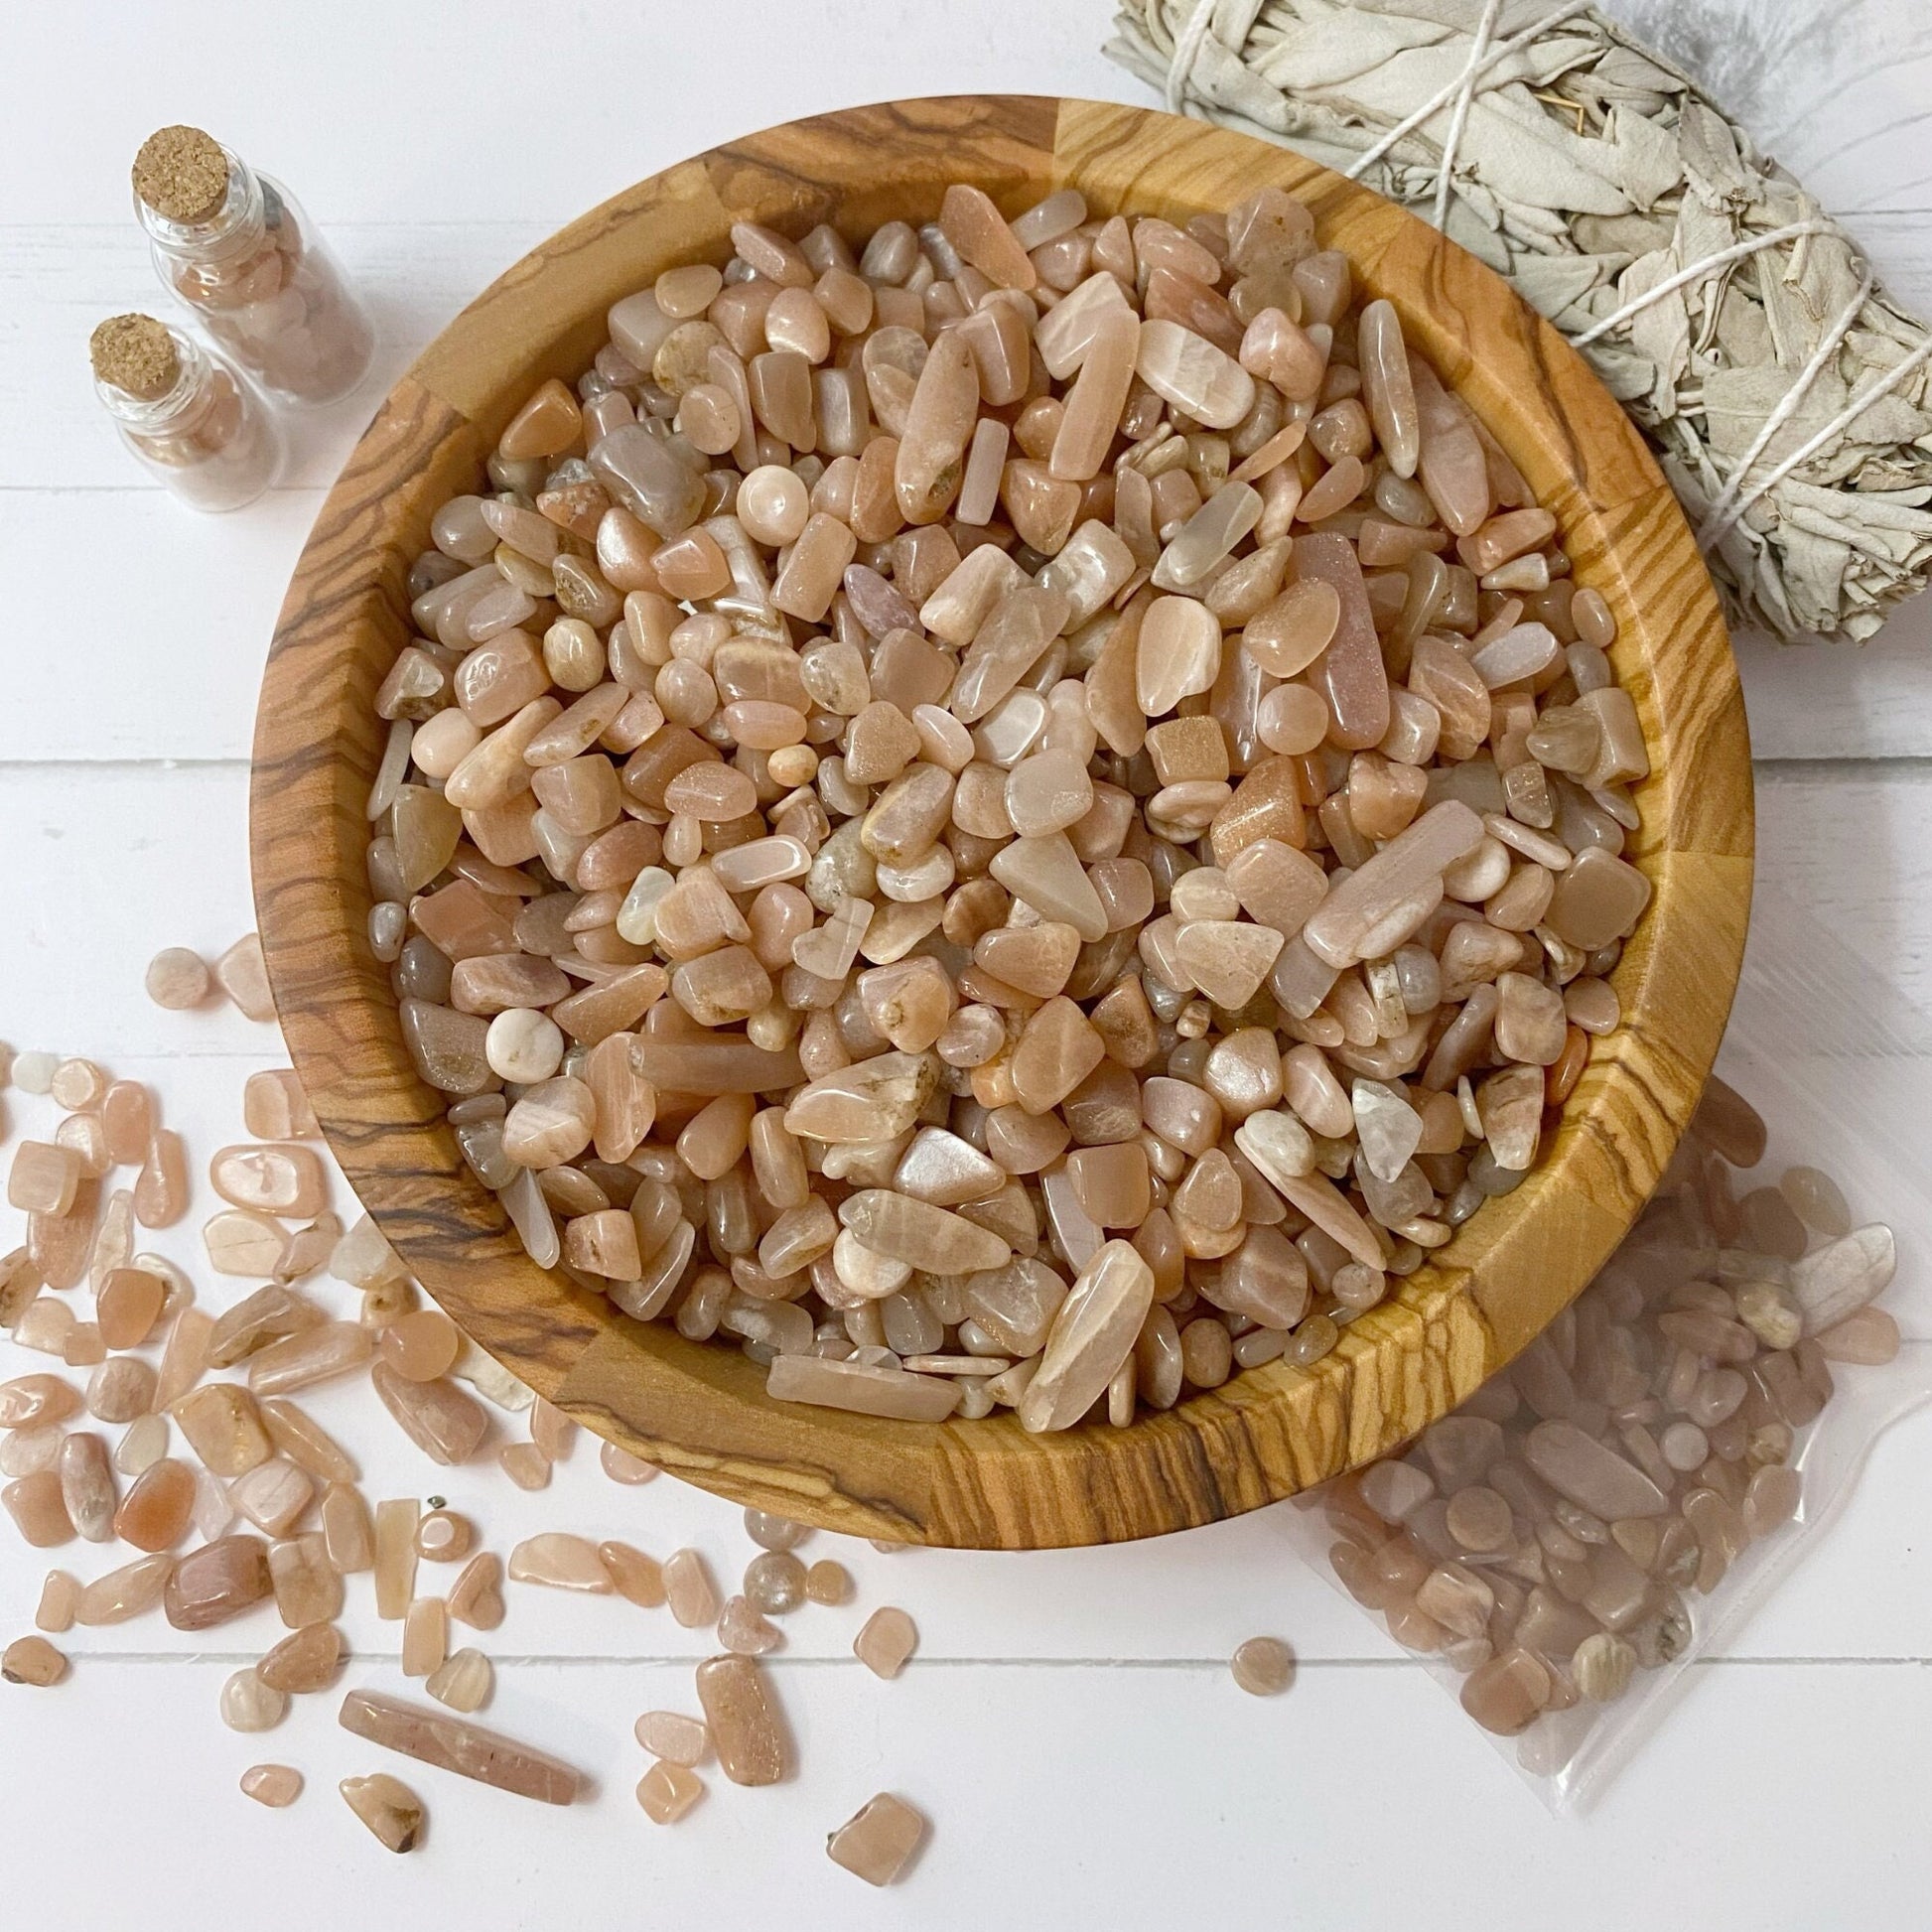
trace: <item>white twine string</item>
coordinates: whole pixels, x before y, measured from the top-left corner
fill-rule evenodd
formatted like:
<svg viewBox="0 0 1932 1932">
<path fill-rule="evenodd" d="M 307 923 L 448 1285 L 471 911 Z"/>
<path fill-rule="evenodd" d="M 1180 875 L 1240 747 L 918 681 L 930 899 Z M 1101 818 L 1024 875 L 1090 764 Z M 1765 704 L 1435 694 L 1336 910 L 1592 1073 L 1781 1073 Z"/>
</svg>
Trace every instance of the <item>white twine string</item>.
<svg viewBox="0 0 1932 1932">
<path fill-rule="evenodd" d="M 1664 297 L 1702 277 L 1714 269 L 1749 257 L 1765 249 L 1802 236 L 1832 231 L 1829 222 L 1802 220 L 1746 238 L 1714 253 L 1677 272 L 1636 297 L 1570 340 L 1574 347 L 1583 348 L 1624 324 Z"/>
<path fill-rule="evenodd" d="M 1166 104 L 1170 112 L 1178 114 L 1184 111 L 1185 88 L 1191 76 L 1192 69 L 1207 35 L 1217 0 L 1196 0 L 1196 4 L 1177 36 L 1168 75 L 1165 93 Z"/>
<path fill-rule="evenodd" d="M 1746 489 L 1743 480 L 1777 433 L 1798 412 L 1862 313 L 1874 282 L 1866 266 L 1856 295 L 1823 338 L 1792 386 L 1753 439 L 1696 533 L 1701 549 L 1712 549 L 1759 499 L 1847 429 L 1871 404 L 1892 391 L 1932 357 L 1930 340 L 1854 398 L 1803 445 Z M 1434 207 L 1434 225 L 1445 230 L 1454 158 L 1473 98 L 1483 77 L 1513 55 L 1552 29 L 1588 10 L 1591 0 L 1572 0 L 1500 42 L 1490 43 L 1503 0 L 1485 0 L 1463 69 L 1353 159 L 1343 177 L 1354 181 L 1446 105 L 1454 102 L 1439 165 Z M 1834 232 L 1830 222 L 1802 220 L 1737 241 L 1678 271 L 1569 339 L 1581 350 L 1620 328 L 1661 299 L 1719 269 L 1788 241 Z M 1170 111 L 1183 112 L 1188 82 L 1211 26 L 1217 0 L 1197 0 L 1175 39 L 1164 93 Z"/>
<path fill-rule="evenodd" d="M 1434 211 L 1434 223 L 1440 231 L 1446 231 L 1453 163 L 1503 0 L 1486 0 L 1472 41 L 1469 59 L 1455 92 L 1452 115 L 1440 157 Z"/>
<path fill-rule="evenodd" d="M 1591 0 L 1573 0 L 1496 45 L 1480 60 L 1387 131 L 1344 170 L 1344 178 L 1354 180 L 1456 95 L 1472 96 L 1480 79 L 1516 52 L 1556 26 L 1587 10 Z"/>
<path fill-rule="evenodd" d="M 1721 521 L 1709 522 L 1698 536 L 1707 549 L 1723 538 L 1751 505 L 1846 431 L 1866 408 L 1898 387 L 1914 370 L 1932 359 L 1932 340 L 1926 341 L 1880 378 L 1856 393 L 1844 409 L 1762 479 Z"/>
<path fill-rule="evenodd" d="M 1469 102 L 1481 78 L 1510 56 L 1552 28 L 1588 10 L 1592 0 L 1572 0 L 1500 42 L 1487 46 L 1501 0 L 1492 0 L 1485 10 L 1476 49 L 1464 70 L 1384 134 L 1344 171 L 1344 179 L 1356 179 L 1402 139 L 1451 100 L 1458 99 L 1458 111 L 1447 152 L 1450 156 Z M 1183 113 L 1188 81 L 1210 27 L 1217 0 L 1197 0 L 1175 38 L 1164 91 L 1166 104 L 1171 112 Z"/>
<path fill-rule="evenodd" d="M 1739 499 L 1750 470 L 1784 424 L 1794 416 L 1853 327 L 1873 287 L 1873 276 L 1868 266 L 1863 270 L 1857 292 L 1819 344 L 1793 385 L 1762 426 L 1735 465 L 1721 494 L 1710 506 L 1696 536 L 1701 548 L 1708 550 L 1764 491 L 1754 486 L 1749 496 Z"/>
</svg>

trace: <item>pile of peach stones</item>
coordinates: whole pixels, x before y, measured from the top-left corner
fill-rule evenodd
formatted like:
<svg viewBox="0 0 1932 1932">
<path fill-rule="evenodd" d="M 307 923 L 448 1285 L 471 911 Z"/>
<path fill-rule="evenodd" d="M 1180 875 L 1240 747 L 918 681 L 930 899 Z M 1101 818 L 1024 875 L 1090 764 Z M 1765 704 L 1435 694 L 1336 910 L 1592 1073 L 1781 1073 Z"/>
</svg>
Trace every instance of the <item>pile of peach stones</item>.
<svg viewBox="0 0 1932 1932">
<path fill-rule="evenodd" d="M 1518 1186 L 1620 1002 L 1608 978 L 1652 889 L 1622 854 L 1648 764 L 1636 709 L 1610 667 L 1617 625 L 1497 441 L 1409 347 L 1390 300 L 1357 301 L 1349 262 L 1278 189 L 1189 221 L 1094 214 L 1067 189 L 1008 219 L 980 189 L 953 185 L 925 227 L 891 220 L 864 241 L 737 224 L 727 262 L 677 265 L 609 310 L 610 339 L 574 387 L 547 379 L 502 427 L 483 489 L 442 503 L 407 580 L 412 627 L 374 701 L 388 732 L 369 799 L 370 946 L 390 968 L 408 1051 L 531 1255 L 638 1317 L 743 1348 L 775 1398 L 921 1422 L 1013 1410 L 1028 1431 L 1132 1420 L 1269 1361 L 1309 1366 L 1488 1200 Z"/>
<path fill-rule="evenodd" d="M 0 1504 L 30 1549 L 99 1545 L 110 1567 L 84 1580 L 62 1567 L 45 1575 L 32 1633 L 6 1645 L 0 1674 L 16 1685 L 54 1686 L 70 1668 L 52 1638 L 156 1613 L 190 1633 L 274 1614 L 283 1633 L 220 1687 L 220 1719 L 238 1733 L 274 1729 L 298 1697 L 335 1687 L 348 1658 L 341 1620 L 350 1577 L 370 1576 L 376 1615 L 400 1625 L 401 1678 L 420 1681 L 428 1706 L 363 1685 L 343 1692 L 342 1728 L 392 1753 L 547 1803 L 569 1804 L 587 1792 L 579 1771 L 546 1752 L 469 1722 L 494 1690 L 489 1656 L 461 1636 L 502 1624 L 507 1584 L 619 1596 L 715 1636 L 718 1650 L 695 1668 L 696 1712 L 646 1711 L 634 1726 L 648 1760 L 635 1796 L 652 1821 L 673 1823 L 705 1795 L 707 1760 L 735 1785 L 768 1785 L 794 1774 L 795 1752 L 776 1690 L 758 1659 L 783 1646 L 782 1620 L 806 1605 L 850 1604 L 855 1581 L 841 1561 L 799 1557 L 808 1527 L 753 1509 L 744 1514 L 754 1551 L 738 1589 L 725 1596 L 697 1549 L 655 1557 L 620 1540 L 541 1531 L 499 1555 L 442 1497 L 366 1500 L 356 1459 L 297 1398 L 308 1388 L 359 1378 L 418 1449 L 440 1466 L 472 1468 L 489 1458 L 522 1490 L 542 1489 L 573 1447 L 576 1426 L 469 1342 L 418 1291 L 366 1217 L 345 1228 L 331 1207 L 317 1121 L 291 1068 L 250 1074 L 241 1100 L 247 1139 L 213 1153 L 207 1175 L 220 1203 L 199 1230 L 209 1274 L 239 1295 L 210 1312 L 186 1268 L 137 1242 L 187 1215 L 193 1194 L 187 1151 L 147 1084 L 114 1077 L 93 1060 L 0 1047 L 0 1082 L 60 1108 L 50 1136 L 17 1143 L 7 1198 L 26 1217 L 25 1242 L 0 1258 L 0 1324 L 12 1345 L 61 1365 L 0 1380 Z M 202 1006 L 215 990 L 257 1021 L 274 1019 L 260 946 L 252 933 L 212 964 L 173 947 L 150 966 L 149 993 L 169 1008 Z M 831 1858 L 876 1884 L 897 1877 L 928 1833 L 924 1815 L 898 1795 L 881 1791 L 827 1838 Z M 424 1835 L 424 1802 L 389 1771 L 345 1777 L 341 1795 L 383 1845 L 406 1852 Z M 897 1678 L 918 1645 L 912 1618 L 888 1603 L 858 1628 L 853 1653 L 880 1678 Z M 1256 1638 L 1234 1660 L 1235 1680 L 1254 1692 L 1284 1689 L 1292 1672 L 1285 1645 Z M 241 1790 L 268 1807 L 294 1803 L 305 1783 L 295 1766 L 263 1761 L 242 1773 Z M 614 1482 L 637 1486 L 659 1473 L 650 1463 L 605 1443 L 601 1466 Z"/>
</svg>

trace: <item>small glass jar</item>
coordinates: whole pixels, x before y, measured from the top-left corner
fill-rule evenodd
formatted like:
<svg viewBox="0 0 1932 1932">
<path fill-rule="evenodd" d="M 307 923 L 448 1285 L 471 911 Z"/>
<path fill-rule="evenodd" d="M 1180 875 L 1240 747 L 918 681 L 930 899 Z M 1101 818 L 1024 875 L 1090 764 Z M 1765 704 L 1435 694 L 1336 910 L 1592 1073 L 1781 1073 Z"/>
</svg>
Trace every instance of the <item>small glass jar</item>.
<svg viewBox="0 0 1932 1932">
<path fill-rule="evenodd" d="M 338 399 L 355 387 L 369 366 L 374 343 L 370 321 L 342 268 L 291 196 L 196 128 L 164 128 L 144 145 L 133 170 L 136 207 L 162 280 L 223 349 L 274 397 L 315 406 Z"/>
<path fill-rule="evenodd" d="M 198 509 L 222 512 L 251 502 L 273 484 L 282 470 L 285 448 L 280 428 L 262 398 L 226 360 L 180 333 L 146 316 L 123 316 L 97 328 L 91 345 L 97 395 L 115 421 L 125 445 L 181 498 Z"/>
</svg>

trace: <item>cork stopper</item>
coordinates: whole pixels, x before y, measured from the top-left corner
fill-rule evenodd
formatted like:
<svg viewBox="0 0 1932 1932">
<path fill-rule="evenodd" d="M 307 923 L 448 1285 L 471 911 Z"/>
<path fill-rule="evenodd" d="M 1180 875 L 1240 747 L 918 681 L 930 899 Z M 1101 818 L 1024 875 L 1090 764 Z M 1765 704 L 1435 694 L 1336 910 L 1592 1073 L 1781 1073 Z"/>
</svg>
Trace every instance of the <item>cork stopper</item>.
<svg viewBox="0 0 1932 1932">
<path fill-rule="evenodd" d="M 174 124 L 152 134 L 139 150 L 132 169 L 133 186 L 140 201 L 163 217 L 184 224 L 206 221 L 220 209 L 228 192 L 229 160 L 219 145 L 202 129 Z"/>
<path fill-rule="evenodd" d="M 94 375 L 99 381 L 141 400 L 156 400 L 172 391 L 180 376 L 180 357 L 173 338 L 161 322 L 137 312 L 109 318 L 98 325 L 90 338 L 89 352 Z"/>
</svg>

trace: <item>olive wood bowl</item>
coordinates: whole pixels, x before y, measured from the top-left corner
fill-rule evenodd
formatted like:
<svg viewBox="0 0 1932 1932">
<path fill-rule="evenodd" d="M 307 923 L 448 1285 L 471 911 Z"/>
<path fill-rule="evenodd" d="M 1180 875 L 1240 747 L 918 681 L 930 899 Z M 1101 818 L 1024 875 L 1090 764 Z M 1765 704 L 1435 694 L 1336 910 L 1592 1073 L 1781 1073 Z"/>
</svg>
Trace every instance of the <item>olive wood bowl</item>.
<svg viewBox="0 0 1932 1932">
<path fill-rule="evenodd" d="M 259 706 L 251 791 L 251 854 L 260 932 L 287 1041 L 333 1150 L 358 1195 L 422 1285 L 491 1355 L 592 1431 L 706 1488 L 793 1519 L 877 1538 L 968 1547 L 1044 1548 L 1130 1539 L 1203 1524 L 1278 1499 L 1391 1449 L 1456 1405 L 1530 1340 L 1592 1277 L 1653 1188 L 1695 1107 L 1724 1027 L 1739 967 L 1751 886 L 1752 805 L 1747 736 L 1736 674 L 1712 585 L 1677 503 L 1635 430 L 1581 358 L 1489 269 L 1392 203 L 1287 151 L 1195 122 L 1119 105 L 1026 95 L 940 97 L 868 106 L 774 127 L 679 164 L 611 199 L 528 254 L 468 307 L 398 380 L 347 462 L 308 540 L 281 613 Z M 639 1323 L 526 1259 L 495 1200 L 463 1166 L 438 1098 L 412 1072 L 386 971 L 368 948 L 364 798 L 386 735 L 370 700 L 410 627 L 404 580 L 439 502 L 480 483 L 483 461 L 515 408 L 544 377 L 576 378 L 604 339 L 607 307 L 678 262 L 727 259 L 731 223 L 751 219 L 797 234 L 826 219 L 856 240 L 889 218 L 930 219 L 951 181 L 979 183 L 1009 214 L 1069 184 L 1097 214 L 1141 211 L 1182 222 L 1274 182 L 1311 206 L 1322 245 L 1345 248 L 1366 291 L 1393 300 L 1409 338 L 1489 427 L 1558 522 L 1579 581 L 1599 589 L 1618 621 L 1615 671 L 1637 703 L 1653 760 L 1631 855 L 1654 883 L 1654 900 L 1614 974 L 1624 1025 L 1599 1042 L 1536 1170 L 1514 1193 L 1490 1203 L 1311 1369 L 1274 1362 L 1121 1429 L 1095 1423 L 1034 1438 L 1011 1416 L 917 1426 L 768 1401 L 759 1369 L 733 1346 L 685 1341 L 668 1322 Z"/>
</svg>

